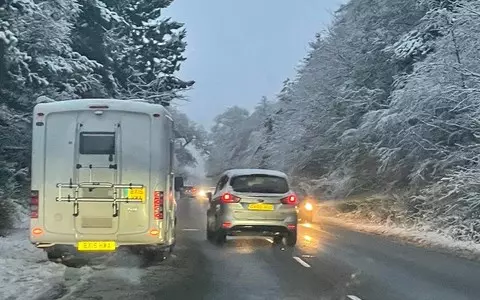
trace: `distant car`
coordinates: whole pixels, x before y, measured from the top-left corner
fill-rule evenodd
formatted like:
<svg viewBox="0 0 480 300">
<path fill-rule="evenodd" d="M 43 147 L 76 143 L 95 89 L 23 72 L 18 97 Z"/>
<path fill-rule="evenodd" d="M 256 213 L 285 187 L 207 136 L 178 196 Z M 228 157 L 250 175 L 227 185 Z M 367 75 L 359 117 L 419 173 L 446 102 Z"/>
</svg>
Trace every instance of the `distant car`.
<svg viewBox="0 0 480 300">
<path fill-rule="evenodd" d="M 209 192 L 213 194 L 215 190 L 215 187 L 198 187 L 196 193 L 195 192 L 195 197 L 200 200 L 208 200 L 207 193 L 209 193 Z"/>
<path fill-rule="evenodd" d="M 310 223 L 313 222 L 313 216 L 316 204 L 316 202 L 312 199 L 308 197 L 302 201 L 301 202 L 298 206 L 297 209 L 298 219 L 302 222 Z"/>
<path fill-rule="evenodd" d="M 287 246 L 295 246 L 297 239 L 297 214 L 296 207 L 298 203 L 297 198 L 289 186 L 287 175 L 280 171 L 260 169 L 232 169 L 222 174 L 217 184 L 215 194 L 208 194 L 210 206 L 207 212 L 207 239 L 223 245 L 227 236 L 245 235 L 250 236 L 273 236 L 274 243 L 279 244 L 285 239 Z"/>
<path fill-rule="evenodd" d="M 192 198 L 195 197 L 196 188 L 193 186 L 185 186 L 183 189 L 182 193 L 182 197 L 188 198 Z"/>
</svg>

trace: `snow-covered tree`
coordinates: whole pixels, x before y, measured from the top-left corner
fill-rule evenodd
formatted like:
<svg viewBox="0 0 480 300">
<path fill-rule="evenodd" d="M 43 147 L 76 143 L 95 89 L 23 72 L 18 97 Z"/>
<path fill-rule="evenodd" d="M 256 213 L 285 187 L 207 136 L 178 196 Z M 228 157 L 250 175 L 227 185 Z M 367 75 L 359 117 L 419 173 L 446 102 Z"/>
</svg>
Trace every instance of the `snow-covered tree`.
<svg viewBox="0 0 480 300">
<path fill-rule="evenodd" d="M 219 115 L 215 118 L 215 122 L 211 130 L 210 137 L 210 146 L 208 150 L 209 155 L 206 162 L 207 172 L 208 176 L 215 176 L 230 168 L 239 167 L 243 165 L 243 161 L 241 161 L 240 156 L 247 146 L 249 148 L 248 141 L 249 135 L 247 134 L 248 130 L 247 123 L 245 122 L 249 116 L 249 112 L 245 109 L 235 106 L 229 108 L 223 113 Z"/>
<path fill-rule="evenodd" d="M 81 96 L 86 97 L 103 97 L 108 96 L 117 97 L 121 97 L 121 89 L 118 84 L 122 77 L 116 74 L 121 68 L 120 64 L 125 51 L 128 51 L 126 37 L 122 32 L 127 30 L 128 25 L 121 15 L 107 6 L 104 1 L 98 0 L 77 0 L 80 6 L 78 16 L 74 25 L 72 36 L 72 45 L 75 50 L 83 55 L 96 62 L 95 74 L 99 77 L 102 84 L 98 89 L 93 89 Z"/>
<path fill-rule="evenodd" d="M 123 32 L 128 36 L 126 49 L 120 65 L 121 75 L 121 83 L 125 93 L 131 97 L 144 98 L 156 103 L 168 103 L 179 97 L 178 92 L 186 89 L 192 86 L 194 82 L 181 80 L 174 74 L 179 70 L 181 62 L 186 59 L 183 55 L 186 45 L 185 38 L 187 34 L 183 24 L 161 16 L 162 9 L 170 5 L 172 1 L 160 0 L 142 0 L 140 1 L 128 1 L 123 10 L 125 21 L 129 24 L 128 31 Z"/>
<path fill-rule="evenodd" d="M 177 146 L 175 152 L 176 153 L 177 165 L 180 169 L 188 166 L 192 167 L 197 165 L 197 160 L 191 151 L 192 147 L 193 148 L 202 154 L 206 154 L 208 147 L 207 132 L 203 127 L 190 120 L 187 115 L 181 112 L 177 108 L 170 107 L 169 110 L 172 114 L 175 122 L 175 131 L 177 139 Z"/>
</svg>

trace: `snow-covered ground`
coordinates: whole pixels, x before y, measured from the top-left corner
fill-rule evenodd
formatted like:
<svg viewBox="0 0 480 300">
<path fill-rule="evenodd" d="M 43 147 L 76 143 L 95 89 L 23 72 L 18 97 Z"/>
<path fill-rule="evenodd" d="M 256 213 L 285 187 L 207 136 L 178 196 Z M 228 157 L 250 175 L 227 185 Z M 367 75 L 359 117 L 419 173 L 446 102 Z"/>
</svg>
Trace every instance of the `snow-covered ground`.
<svg viewBox="0 0 480 300">
<path fill-rule="evenodd" d="M 6 300 L 15 299 L 30 299 L 46 298 L 47 295 L 57 293 L 63 284 L 64 273 L 66 268 L 64 265 L 53 263 L 47 260 L 46 254 L 41 250 L 35 248 L 28 240 L 28 231 L 25 229 L 17 229 L 9 236 L 5 238 L 0 238 L 0 299 Z"/>
<path fill-rule="evenodd" d="M 39 300 L 62 299 L 76 299 L 76 295 L 88 284 L 92 277 L 108 281 L 123 280 L 130 284 L 138 284 L 148 270 L 141 267 L 142 262 L 137 256 L 122 252 L 117 252 L 113 255 L 103 255 L 87 258 L 77 257 L 77 259 L 67 261 L 66 265 L 49 261 L 45 252 L 33 246 L 28 239 L 28 224 L 29 218 L 25 210 L 18 206 L 15 218 L 15 225 L 8 236 L 0 239 L 0 300 Z"/>
</svg>

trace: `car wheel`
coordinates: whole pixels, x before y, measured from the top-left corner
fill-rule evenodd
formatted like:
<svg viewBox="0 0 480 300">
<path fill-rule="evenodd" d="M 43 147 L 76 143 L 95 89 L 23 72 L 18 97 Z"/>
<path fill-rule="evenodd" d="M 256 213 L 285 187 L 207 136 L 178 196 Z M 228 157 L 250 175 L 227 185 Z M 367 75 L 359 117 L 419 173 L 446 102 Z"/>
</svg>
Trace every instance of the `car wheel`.
<svg viewBox="0 0 480 300">
<path fill-rule="evenodd" d="M 175 216 L 174 223 L 173 240 L 173 241 L 172 245 L 170 245 L 168 250 L 170 254 L 171 253 L 172 253 L 175 247 L 177 239 L 177 219 Z"/>
<path fill-rule="evenodd" d="M 286 245 L 289 246 L 295 246 L 297 241 L 297 232 L 296 230 L 288 233 L 286 237 Z"/>
<path fill-rule="evenodd" d="M 206 230 L 207 235 L 207 239 L 208 241 L 212 241 L 214 237 L 214 233 L 209 229 L 208 224 Z"/>
<path fill-rule="evenodd" d="M 151 266 L 157 263 L 164 262 L 162 261 L 166 260 L 170 253 L 169 252 L 169 248 L 165 248 L 167 249 L 146 249 L 141 253 L 141 257 L 143 262 L 143 266 L 146 267 Z"/>
<path fill-rule="evenodd" d="M 273 243 L 279 245 L 277 244 L 281 244 L 283 240 L 283 236 L 274 236 L 273 239 Z"/>
<path fill-rule="evenodd" d="M 158 258 L 159 254 L 156 250 L 146 249 L 141 253 L 144 263 L 151 263 L 155 261 Z"/>
<path fill-rule="evenodd" d="M 226 241 L 226 233 L 224 231 L 220 230 L 216 232 L 215 237 L 215 241 L 217 245 L 223 245 Z"/>
<path fill-rule="evenodd" d="M 55 246 L 51 247 L 46 249 L 47 257 L 50 261 L 57 261 L 55 262 L 61 261 L 64 255 L 64 252 L 59 249 Z"/>
</svg>

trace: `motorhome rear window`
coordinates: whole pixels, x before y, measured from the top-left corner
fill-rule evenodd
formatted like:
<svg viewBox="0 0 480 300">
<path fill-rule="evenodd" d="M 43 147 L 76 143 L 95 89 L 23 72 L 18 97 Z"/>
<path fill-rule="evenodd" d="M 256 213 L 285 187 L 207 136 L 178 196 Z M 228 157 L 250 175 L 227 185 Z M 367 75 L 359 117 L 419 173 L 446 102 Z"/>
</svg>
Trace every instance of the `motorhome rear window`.
<svg viewBox="0 0 480 300">
<path fill-rule="evenodd" d="M 80 154 L 103 155 L 111 155 L 115 154 L 115 133 L 111 132 L 80 132 Z"/>
</svg>

